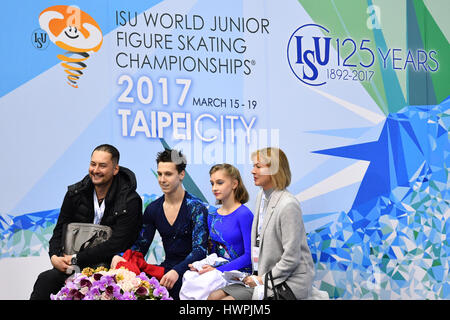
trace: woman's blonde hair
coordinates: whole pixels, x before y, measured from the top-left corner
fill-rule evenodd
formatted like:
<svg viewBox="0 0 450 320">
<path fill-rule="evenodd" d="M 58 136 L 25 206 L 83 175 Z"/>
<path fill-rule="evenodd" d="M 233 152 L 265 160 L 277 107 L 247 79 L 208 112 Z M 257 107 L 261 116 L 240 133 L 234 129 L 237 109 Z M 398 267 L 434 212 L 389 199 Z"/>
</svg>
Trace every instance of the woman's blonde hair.
<svg viewBox="0 0 450 320">
<path fill-rule="evenodd" d="M 283 190 L 290 184 L 291 180 L 291 173 L 289 163 L 287 158 L 285 154 L 281 149 L 272 147 L 266 147 L 253 152 L 251 157 L 257 161 L 263 163 L 269 167 L 269 174 L 271 175 L 271 179 L 275 189 Z"/>
<path fill-rule="evenodd" d="M 249 195 L 242 180 L 239 170 L 231 164 L 224 163 L 222 164 L 217 164 L 211 167 L 209 174 L 211 175 L 215 172 L 219 170 L 224 170 L 227 175 L 231 178 L 236 180 L 238 183 L 236 188 L 234 191 L 234 197 L 236 201 L 242 204 L 246 203 L 249 199 Z M 221 204 L 221 200 L 217 203 Z"/>
</svg>

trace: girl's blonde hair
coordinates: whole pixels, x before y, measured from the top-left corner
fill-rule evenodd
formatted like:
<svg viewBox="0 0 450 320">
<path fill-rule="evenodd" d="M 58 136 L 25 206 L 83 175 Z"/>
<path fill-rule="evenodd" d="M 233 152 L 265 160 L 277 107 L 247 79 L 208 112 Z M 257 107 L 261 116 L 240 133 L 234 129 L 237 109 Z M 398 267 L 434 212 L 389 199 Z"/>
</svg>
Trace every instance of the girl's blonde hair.
<svg viewBox="0 0 450 320">
<path fill-rule="evenodd" d="M 242 180 L 239 170 L 231 164 L 224 163 L 222 164 L 217 164 L 211 167 L 209 174 L 211 175 L 215 172 L 219 170 L 224 170 L 227 175 L 231 178 L 236 180 L 239 183 L 234 191 L 234 197 L 236 201 L 242 204 L 246 203 L 249 199 L 249 195 Z M 219 204 L 221 204 L 221 201 L 219 201 Z"/>
<path fill-rule="evenodd" d="M 285 154 L 281 149 L 272 147 L 266 147 L 253 152 L 251 157 L 257 161 L 263 163 L 269 167 L 269 174 L 271 175 L 271 179 L 275 189 L 283 190 L 290 184 L 291 180 L 291 173 L 288 160 Z"/>
</svg>

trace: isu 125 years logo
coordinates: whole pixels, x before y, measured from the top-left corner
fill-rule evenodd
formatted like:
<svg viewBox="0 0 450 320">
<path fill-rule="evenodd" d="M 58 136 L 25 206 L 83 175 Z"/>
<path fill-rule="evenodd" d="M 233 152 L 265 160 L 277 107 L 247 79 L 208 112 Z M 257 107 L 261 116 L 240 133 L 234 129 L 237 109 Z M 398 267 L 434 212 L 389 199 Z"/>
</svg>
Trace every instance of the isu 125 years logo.
<svg viewBox="0 0 450 320">
<path fill-rule="evenodd" d="M 332 81 L 348 81 L 371 82 L 379 71 L 389 70 L 416 72 L 426 73 L 439 71 L 438 52 L 434 50 L 397 48 L 382 46 L 378 48 L 373 40 L 366 38 L 355 39 L 351 37 L 342 38 L 333 36 L 331 31 L 327 28 L 318 24 L 305 24 L 295 30 L 288 41 L 287 52 L 287 60 L 291 70 L 297 79 L 309 86 L 321 86 Z"/>
</svg>

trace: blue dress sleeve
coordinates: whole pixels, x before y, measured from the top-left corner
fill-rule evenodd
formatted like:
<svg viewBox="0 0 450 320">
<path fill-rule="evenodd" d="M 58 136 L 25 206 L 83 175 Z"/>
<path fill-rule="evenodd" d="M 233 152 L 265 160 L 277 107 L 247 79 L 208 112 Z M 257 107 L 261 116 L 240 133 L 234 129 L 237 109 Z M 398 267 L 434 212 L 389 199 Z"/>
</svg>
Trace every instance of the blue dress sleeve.
<svg viewBox="0 0 450 320">
<path fill-rule="evenodd" d="M 227 271 L 236 270 L 251 269 L 251 233 L 253 218 L 253 214 L 248 208 L 244 207 L 246 210 L 242 210 L 241 214 L 237 216 L 238 220 L 239 230 L 242 236 L 242 240 L 244 244 L 244 252 L 242 255 L 219 267 L 216 269 L 222 272 Z"/>
</svg>

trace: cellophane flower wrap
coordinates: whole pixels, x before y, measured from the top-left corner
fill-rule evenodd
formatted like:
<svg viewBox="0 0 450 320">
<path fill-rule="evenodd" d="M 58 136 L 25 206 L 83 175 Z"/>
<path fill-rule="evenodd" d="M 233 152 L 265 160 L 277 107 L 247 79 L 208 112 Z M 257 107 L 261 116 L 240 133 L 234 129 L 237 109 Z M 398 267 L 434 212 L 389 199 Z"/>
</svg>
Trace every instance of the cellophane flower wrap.
<svg viewBox="0 0 450 320">
<path fill-rule="evenodd" d="M 56 294 L 51 296 L 51 300 L 172 300 L 166 288 L 160 285 L 158 280 L 154 277 L 150 278 L 143 272 L 138 275 L 124 268 L 109 270 L 101 267 L 96 269 L 86 268 L 80 273 L 75 274 L 66 280 L 65 286 Z"/>
</svg>

